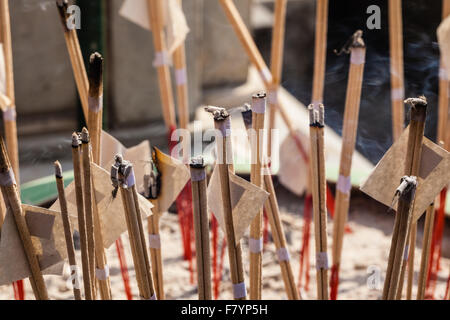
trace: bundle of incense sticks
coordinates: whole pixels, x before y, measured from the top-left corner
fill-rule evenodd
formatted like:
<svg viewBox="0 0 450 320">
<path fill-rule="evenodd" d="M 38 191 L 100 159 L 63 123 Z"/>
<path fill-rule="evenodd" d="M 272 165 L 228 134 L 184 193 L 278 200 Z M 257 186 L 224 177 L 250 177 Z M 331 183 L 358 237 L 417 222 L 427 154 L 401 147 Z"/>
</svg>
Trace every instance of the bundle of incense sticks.
<svg viewBox="0 0 450 320">
<path fill-rule="evenodd" d="M 408 139 L 407 151 L 405 163 L 405 175 L 415 176 L 419 176 L 421 160 L 423 141 L 425 127 L 427 108 L 427 101 L 425 97 L 422 96 L 417 98 L 409 98 L 404 102 L 411 106 L 410 113 L 410 129 Z M 409 252 L 407 258 L 408 272 L 406 297 L 409 301 L 412 297 L 412 292 L 414 272 L 414 258 L 416 242 L 417 222 L 413 220 L 408 231 L 409 235 L 407 241 Z M 397 294 L 397 299 L 401 299 L 402 295 L 404 279 L 406 267 L 406 263 L 402 266 L 400 281 Z"/>
<path fill-rule="evenodd" d="M 223 108 L 209 107 L 205 110 L 213 114 L 215 127 L 221 134 L 217 139 L 217 165 L 219 172 L 220 182 L 220 186 L 222 197 L 222 205 L 224 213 L 224 217 L 226 236 L 227 240 L 231 279 L 233 286 L 233 295 L 235 300 L 245 300 L 247 296 L 242 259 L 242 251 L 240 241 L 236 241 L 234 229 L 232 210 L 232 204 L 230 190 L 230 185 L 229 172 L 232 167 L 232 163 L 229 163 L 231 150 L 229 150 L 229 139 L 231 139 L 231 125 L 229 113 Z"/>
<path fill-rule="evenodd" d="M 311 184 L 313 204 L 315 240 L 316 256 L 316 266 L 317 296 L 319 300 L 328 300 L 328 265 L 327 242 L 327 223 L 326 200 L 326 187 L 325 164 L 324 141 L 324 108 L 321 104 L 317 109 L 312 105 L 309 106 L 310 118 L 311 171 L 312 175 Z"/>
<path fill-rule="evenodd" d="M 68 28 L 71 26 L 68 22 L 69 17 L 68 14 L 68 9 L 69 5 L 67 0 L 57 0 L 56 2 L 61 21 L 64 31 L 64 35 L 66 44 L 71 62 L 72 67 L 77 88 L 81 102 L 85 119 L 87 120 L 88 116 L 88 99 L 89 83 L 83 58 L 78 38 L 77 31 L 73 28 Z"/>
<path fill-rule="evenodd" d="M 403 54 L 403 34 L 402 11 L 402 0 L 388 0 L 389 8 L 389 25 L 390 47 L 391 77 L 391 94 L 392 116 L 392 124 L 394 141 L 398 139 L 403 131 L 404 125 L 404 107 L 403 102 L 405 93 L 404 92 L 404 77 Z"/>
<path fill-rule="evenodd" d="M 398 197 L 398 206 L 395 218 L 394 227 L 391 244 L 386 275 L 382 297 L 383 300 L 392 300 L 396 299 L 397 294 L 401 279 L 401 267 L 404 263 L 404 256 L 407 250 L 407 242 L 408 232 L 412 218 L 412 210 L 417 184 L 417 179 L 413 176 L 406 176 L 402 179 L 401 183 L 396 192 L 396 197 Z"/>
<path fill-rule="evenodd" d="M 263 186 L 262 172 L 263 142 L 263 137 L 266 107 L 266 93 L 259 93 L 252 96 L 253 139 L 251 139 L 252 145 L 251 183 L 259 187 Z M 262 211 L 261 209 L 252 222 L 250 228 L 250 237 L 249 241 L 250 253 L 250 300 L 260 300 L 262 291 L 262 254 L 263 248 Z"/>
<path fill-rule="evenodd" d="M 263 183 L 264 188 L 269 194 L 269 198 L 264 207 L 265 211 L 267 214 L 272 233 L 272 237 L 277 250 L 277 255 L 288 299 L 293 300 L 299 300 L 300 296 L 296 286 L 290 261 L 290 257 L 286 239 L 281 220 L 279 208 L 270 170 L 269 164 L 265 161 L 262 165 Z M 253 119 L 252 110 L 249 105 L 246 105 L 240 109 L 246 129 L 249 131 L 253 129 Z"/>
<path fill-rule="evenodd" d="M 350 65 L 343 126 L 341 157 L 340 164 L 339 176 L 336 188 L 336 208 L 333 227 L 333 250 L 332 248 L 333 262 L 331 279 L 331 299 L 336 299 L 337 295 L 339 279 L 339 271 L 342 252 L 343 242 L 349 207 L 352 184 L 351 181 L 351 171 L 352 159 L 356 142 L 361 94 L 365 62 L 365 56 L 366 50 L 364 42 L 362 38 L 362 31 L 357 31 L 350 39 L 348 48 L 343 49 L 351 54 L 350 59 Z"/>
<path fill-rule="evenodd" d="M 3 52 L 5 67 L 6 88 L 5 95 L 0 92 L 1 100 L 0 106 L 2 106 L 4 127 L 7 149 L 8 155 L 16 178 L 19 183 L 18 186 L 20 192 L 20 182 L 19 159 L 18 149 L 17 126 L 16 117 L 15 94 L 12 44 L 11 27 L 9 5 L 9 1 L 0 1 L 0 41 L 3 45 Z M 13 283 L 16 299 L 24 299 L 23 280 Z M 0 226 L 1 226 L 4 214 L 0 206 Z M 0 197 L 0 201 L 2 201 L 1 196 Z"/>
<path fill-rule="evenodd" d="M 37 300 L 48 300 L 48 295 L 46 285 L 43 277 L 38 258 L 38 252 L 35 250 L 22 207 L 17 183 L 14 174 L 6 149 L 3 139 L 0 136 L 0 188 L 7 208 L 13 215 L 17 229 L 26 257 L 32 275 L 29 279 L 35 296 Z"/>
<path fill-rule="evenodd" d="M 125 210 L 126 220 L 133 257 L 140 296 L 142 300 L 156 300 L 156 294 L 154 290 L 152 277 L 150 263 L 146 248 L 145 236 L 143 228 L 142 219 L 138 202 L 138 196 L 136 188 L 136 183 L 132 164 L 125 161 L 121 155 L 115 156 L 115 163 L 112 167 L 111 172 L 111 179 L 114 187 L 119 188 L 122 196 L 123 205 Z"/>
</svg>

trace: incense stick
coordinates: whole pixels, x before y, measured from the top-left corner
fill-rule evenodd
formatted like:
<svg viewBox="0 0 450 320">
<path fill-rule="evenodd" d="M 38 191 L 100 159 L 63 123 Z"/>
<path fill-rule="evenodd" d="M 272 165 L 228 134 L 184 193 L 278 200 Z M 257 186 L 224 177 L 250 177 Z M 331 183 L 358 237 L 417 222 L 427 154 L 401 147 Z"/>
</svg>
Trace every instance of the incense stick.
<svg viewBox="0 0 450 320">
<path fill-rule="evenodd" d="M 198 292 L 199 300 L 212 300 L 211 277 L 209 229 L 209 225 L 207 203 L 207 186 L 206 171 L 203 158 L 201 157 L 191 159 L 191 164 L 190 164 L 192 187 L 193 210 L 195 234 L 195 238 L 197 262 L 197 270 Z"/>
<path fill-rule="evenodd" d="M 422 246 L 422 251 L 421 262 L 418 280 L 418 285 L 417 300 L 424 300 L 425 296 L 426 283 L 429 265 L 428 263 L 430 254 L 431 242 L 433 231 L 433 226 L 435 214 L 435 208 L 433 202 L 429 207 L 426 213 Z"/>
<path fill-rule="evenodd" d="M 336 188 L 336 208 L 333 226 L 333 243 L 332 247 L 333 267 L 336 272 L 335 276 L 339 280 L 339 271 L 341 259 L 345 226 L 348 218 L 348 214 L 351 192 L 351 173 L 352 159 L 355 147 L 357 133 L 361 94 L 365 62 L 365 54 L 366 50 L 364 42 L 362 38 L 362 31 L 357 31 L 352 37 L 349 49 L 351 51 L 349 76 L 345 106 L 342 139 L 343 143 L 341 153 L 339 176 Z M 335 290 L 337 295 L 338 280 L 337 281 Z"/>
<path fill-rule="evenodd" d="M 274 129 L 275 123 L 275 118 L 278 100 L 278 93 L 281 82 L 283 62 L 285 28 L 286 16 L 287 0 L 276 0 L 274 12 L 275 12 L 274 21 L 272 41 L 271 58 L 271 71 L 273 78 L 271 89 L 268 93 L 269 99 L 269 104 L 268 123 L 269 127 L 268 136 L 268 147 L 267 151 L 268 159 L 271 159 L 272 147 L 272 129 Z"/>
<path fill-rule="evenodd" d="M 82 144 L 81 149 L 81 153 L 83 169 L 83 194 L 85 218 L 87 240 L 88 262 L 88 266 L 91 282 L 93 294 L 92 299 L 96 298 L 94 282 L 95 276 L 96 252 L 95 241 L 94 218 L 92 198 L 91 172 L 90 167 L 91 162 L 90 147 L 90 137 L 87 129 L 83 128 L 81 135 L 81 140 Z"/>
<path fill-rule="evenodd" d="M 165 298 L 163 275 L 162 257 L 161 252 L 161 244 L 159 228 L 159 215 L 162 213 L 152 210 L 153 214 L 148 220 L 149 243 L 150 251 L 150 255 L 152 268 L 152 272 L 156 294 L 158 300 L 164 300 Z"/>
<path fill-rule="evenodd" d="M 150 264 L 147 253 L 146 248 L 145 238 L 142 225 L 142 221 L 137 196 L 134 174 L 134 170 L 132 165 L 123 159 L 121 155 L 115 156 L 115 163 L 111 170 L 111 176 L 112 182 L 115 187 L 120 188 L 123 203 L 126 215 L 126 220 L 132 252 L 140 296 L 142 300 L 156 300 L 156 295 L 153 286 Z"/>
<path fill-rule="evenodd" d="M 315 236 L 316 262 L 316 270 L 317 294 L 318 300 L 328 300 L 328 264 L 327 241 L 327 222 L 326 199 L 326 185 L 325 166 L 324 143 L 324 108 L 321 104 L 317 110 L 313 105 L 309 105 L 310 119 L 311 170 L 312 174 L 311 185 L 313 201 L 314 224 Z"/>
<path fill-rule="evenodd" d="M 93 292 L 91 276 L 89 269 L 89 256 L 88 251 L 89 249 L 87 237 L 86 222 L 84 207 L 82 181 L 81 156 L 81 142 L 77 133 L 73 133 L 72 138 L 72 153 L 74 173 L 74 179 L 76 199 L 78 222 L 78 229 L 80 236 L 81 261 L 82 263 L 83 278 L 85 297 L 86 300 L 93 300 Z"/>
<path fill-rule="evenodd" d="M 64 31 L 64 35 L 66 44 L 71 62 L 73 72 L 77 88 L 80 98 L 85 119 L 88 120 L 88 95 L 89 85 L 85 67 L 83 58 L 76 30 L 74 29 L 69 29 L 67 21 L 69 17 L 67 13 L 68 5 L 68 0 L 58 0 L 56 2 L 58 11 Z"/>
<path fill-rule="evenodd" d="M 394 230 L 392 237 L 388 263 L 382 297 L 383 300 L 391 300 L 395 299 L 400 281 L 400 273 L 402 265 L 404 262 L 404 255 L 406 252 L 407 234 L 412 218 L 412 210 L 417 185 L 417 181 L 416 177 L 410 176 L 403 177 L 400 185 L 396 191 L 395 197 L 399 197 L 397 212 L 395 216 Z"/>
<path fill-rule="evenodd" d="M 217 152 L 217 166 L 219 173 L 223 206 L 225 227 L 228 247 L 228 252 L 230 268 L 231 278 L 233 286 L 233 295 L 235 300 L 245 300 L 247 295 L 245 284 L 243 264 L 242 263 L 242 253 L 240 241 L 236 241 L 233 222 L 231 197 L 229 173 L 232 168 L 230 141 L 231 135 L 230 117 L 227 111 L 223 108 L 207 107 L 206 111 L 211 112 L 214 117 L 215 128 L 222 133 L 216 138 Z"/>
<path fill-rule="evenodd" d="M 251 161 L 251 182 L 258 187 L 263 187 L 262 171 L 263 141 L 264 135 L 263 131 L 264 127 L 266 107 L 266 93 L 259 93 L 252 96 L 252 112 L 253 134 L 251 140 L 252 157 Z M 249 241 L 250 245 L 250 300 L 261 300 L 262 286 L 262 261 L 263 239 L 262 221 L 263 213 L 262 208 L 252 221 L 250 228 L 250 237 Z"/>
<path fill-rule="evenodd" d="M 404 107 L 403 103 L 404 97 L 404 77 L 403 54 L 403 34 L 402 11 L 402 0 L 388 0 L 389 8 L 389 29 L 390 43 L 391 81 L 392 129 L 394 142 L 398 139 L 403 131 L 404 125 Z"/>
<path fill-rule="evenodd" d="M 17 185 L 3 139 L 4 138 L 0 138 L 0 185 L 3 197 L 7 207 L 13 215 L 17 229 L 31 273 L 30 280 L 36 300 L 48 300 L 48 295 L 47 290 L 41 269 L 39 263 L 38 256 L 33 243 L 27 224 L 20 199 L 19 191 Z"/>
<path fill-rule="evenodd" d="M 14 81 L 13 59 L 10 16 L 9 5 L 9 1 L 0 1 L 0 40 L 3 44 L 6 82 L 6 97 L 9 101 L 3 113 L 3 118 L 5 129 L 5 135 L 8 155 L 16 178 L 18 183 L 18 187 L 20 192 L 20 180 L 19 163 L 16 116 L 15 95 Z"/>
<path fill-rule="evenodd" d="M 69 263 L 71 270 L 71 274 L 74 296 L 75 300 L 82 300 L 81 295 L 81 291 L 78 287 L 78 267 L 76 262 L 72 231 L 67 208 L 67 204 L 64 187 L 64 183 L 61 164 L 58 161 L 54 163 L 55 169 L 55 177 L 57 186 L 59 203 L 60 203 L 61 212 L 61 216 L 63 223 L 64 233 L 65 237 L 68 256 Z"/>
<path fill-rule="evenodd" d="M 166 126 L 169 129 L 176 127 L 173 93 L 170 78 L 170 73 L 168 65 L 169 63 L 169 58 L 166 46 L 164 34 L 162 17 L 160 13 L 162 12 L 162 4 L 161 0 L 148 0 L 148 5 L 149 15 L 155 51 L 155 59 L 153 63 L 154 67 L 157 68 L 158 74 L 161 101 L 163 110 L 163 115 Z"/>
<path fill-rule="evenodd" d="M 450 142 L 446 136 L 447 130 L 448 125 L 450 121 L 450 116 L 448 111 L 449 105 L 448 98 L 449 100 L 449 80 L 443 58 L 441 57 L 440 61 L 439 78 L 439 104 L 438 115 L 437 138 L 437 144 L 441 141 L 446 141 Z M 450 14 L 450 0 L 442 0 L 442 20 L 446 19 Z M 448 144 L 446 147 L 448 148 Z"/>
</svg>

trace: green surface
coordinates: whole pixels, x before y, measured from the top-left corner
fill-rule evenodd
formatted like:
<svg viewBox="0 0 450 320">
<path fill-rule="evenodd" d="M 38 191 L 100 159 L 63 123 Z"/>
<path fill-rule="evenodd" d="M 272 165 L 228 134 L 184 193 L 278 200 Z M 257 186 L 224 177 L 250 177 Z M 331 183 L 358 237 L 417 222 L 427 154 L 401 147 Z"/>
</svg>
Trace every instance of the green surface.
<svg viewBox="0 0 450 320">
<path fill-rule="evenodd" d="M 21 185 L 21 198 L 23 203 L 31 205 L 40 205 L 47 202 L 57 198 L 57 189 L 54 175 L 42 178 Z M 65 186 L 69 185 L 73 180 L 73 171 L 63 173 Z"/>
</svg>

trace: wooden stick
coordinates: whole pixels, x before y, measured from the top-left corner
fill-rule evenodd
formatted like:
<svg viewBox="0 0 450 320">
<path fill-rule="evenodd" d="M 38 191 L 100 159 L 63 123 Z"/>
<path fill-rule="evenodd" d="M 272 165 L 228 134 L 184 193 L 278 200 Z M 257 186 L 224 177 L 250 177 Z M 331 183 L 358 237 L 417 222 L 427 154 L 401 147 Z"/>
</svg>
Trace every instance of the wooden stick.
<svg viewBox="0 0 450 320">
<path fill-rule="evenodd" d="M 263 184 L 264 188 L 269 194 L 269 198 L 266 202 L 264 207 L 268 217 L 273 239 L 277 250 L 278 261 L 280 266 L 287 296 L 291 300 L 297 300 L 301 299 L 298 291 L 295 282 L 290 261 L 289 251 L 287 245 L 286 239 L 281 221 L 277 198 L 276 195 L 268 162 L 263 162 Z M 241 111 L 245 126 L 248 132 L 249 138 L 251 135 L 250 130 L 252 130 L 253 117 L 251 107 L 247 104 L 243 107 L 241 107 Z"/>
<path fill-rule="evenodd" d="M 179 126 L 182 129 L 187 129 L 189 122 L 189 107 L 188 82 L 186 63 L 186 58 L 185 41 L 173 52 L 173 57 L 175 72 L 176 88 L 178 108 Z M 182 0 L 178 0 L 180 7 L 182 7 Z"/>
<path fill-rule="evenodd" d="M 262 170 L 263 145 L 266 104 L 266 93 L 259 93 L 252 96 L 252 100 L 253 128 L 251 138 L 252 159 L 251 160 L 251 182 L 258 187 L 263 187 Z M 250 236 L 249 240 L 250 254 L 250 300 L 261 300 L 262 286 L 262 261 L 263 239 L 262 221 L 263 215 L 263 211 L 262 208 L 252 221 L 250 228 Z"/>
<path fill-rule="evenodd" d="M 447 139 L 446 135 L 448 126 L 450 122 L 449 107 L 449 103 L 448 101 L 450 92 L 449 89 L 449 80 L 444 61 L 441 56 L 440 64 L 439 77 L 439 99 L 438 120 L 437 139 L 437 143 L 444 140 L 444 144 Z M 442 20 L 446 19 L 450 14 L 450 0 L 442 0 Z M 447 145 L 447 151 L 449 145 Z"/>
<path fill-rule="evenodd" d="M 199 300 L 211 300 L 212 298 L 210 252 L 209 227 L 207 204 L 207 184 L 206 171 L 203 158 L 201 157 L 191 159 L 191 164 L 190 164 L 192 187 L 193 211 L 195 233 L 197 264 L 197 275 Z"/>
<path fill-rule="evenodd" d="M 389 29 L 390 43 L 391 81 L 391 94 L 393 137 L 394 141 L 395 141 L 399 138 L 403 131 L 404 125 L 404 107 L 403 103 L 404 97 L 404 77 L 403 54 L 403 34 L 402 11 L 402 0 L 388 0 L 389 8 Z"/>
<path fill-rule="evenodd" d="M 10 16 L 9 5 L 8 1 L 2 0 L 0 3 L 0 40 L 3 44 L 6 81 L 6 97 L 9 101 L 3 113 L 3 118 L 5 129 L 5 135 L 8 155 L 17 181 L 19 190 L 20 190 L 20 180 L 19 163 L 16 116 L 15 93 L 14 82 L 13 59 Z"/>
<path fill-rule="evenodd" d="M 152 209 L 153 214 L 148 220 L 149 244 L 150 250 L 150 254 L 152 269 L 152 273 L 155 287 L 156 295 L 158 300 L 164 300 L 165 298 L 164 286 L 163 275 L 162 254 L 161 249 L 161 244 L 159 227 L 160 213 Z"/>
<path fill-rule="evenodd" d="M 351 52 L 349 77 L 345 107 L 342 138 L 343 143 L 341 153 L 339 176 L 336 189 L 336 208 L 333 226 L 333 239 L 332 250 L 333 266 L 337 271 L 336 276 L 339 277 L 339 271 L 341 259 L 345 226 L 348 218 L 348 214 L 351 192 L 351 173 L 352 159 L 355 147 L 357 133 L 361 94 L 365 62 L 365 54 L 366 50 L 361 31 L 357 31 L 353 36 L 350 48 Z"/>
<path fill-rule="evenodd" d="M 425 223 L 424 228 L 424 233 L 422 245 L 422 251 L 421 262 L 418 281 L 418 285 L 417 300 L 425 300 L 425 295 L 426 283 L 429 265 L 428 263 L 430 254 L 431 242 L 433 231 L 433 225 L 434 221 L 435 213 L 434 203 L 429 206 L 429 207 L 426 213 Z"/>
<path fill-rule="evenodd" d="M 29 267 L 31 272 L 30 280 L 36 300 L 48 300 L 48 293 L 40 266 L 37 253 L 33 244 L 32 240 L 25 218 L 16 181 L 14 177 L 14 173 L 7 154 L 3 138 L 0 138 L 0 187 L 7 207 L 13 215 Z"/>
<path fill-rule="evenodd" d="M 69 264 L 70 264 L 72 281 L 74 296 L 75 300 L 82 300 L 81 295 L 81 291 L 78 285 L 78 267 L 76 262 L 72 231 L 67 208 L 67 204 L 64 187 L 64 183 L 61 164 L 57 160 L 54 165 L 55 167 L 55 176 L 58 193 L 58 197 L 60 205 L 61 211 L 61 216 L 63 223 L 65 237 L 68 256 Z"/>
<path fill-rule="evenodd" d="M 259 72 L 259 74 L 267 90 L 270 91 L 273 81 L 272 75 L 268 68 L 251 35 L 233 1 L 231 0 L 219 0 L 230 23 L 234 29 L 249 58 Z M 286 125 L 291 136 L 295 136 L 294 126 L 289 116 L 286 112 L 282 104 L 278 100 L 278 106 L 277 111 L 279 111 L 283 121 Z"/>
<path fill-rule="evenodd" d="M 399 197 L 397 212 L 395 216 L 394 232 L 392 238 L 386 277 L 382 297 L 383 300 L 392 300 L 396 298 L 400 281 L 400 273 L 402 265 L 404 262 L 404 254 L 406 253 L 407 235 L 412 218 L 412 209 L 417 185 L 417 181 L 416 177 L 410 176 L 412 177 L 404 176 L 401 183 L 394 196 Z"/>
<path fill-rule="evenodd" d="M 272 40 L 271 59 L 271 71 L 273 78 L 271 89 L 268 94 L 269 96 L 269 105 L 268 122 L 269 126 L 268 137 L 268 147 L 267 151 L 268 159 L 271 159 L 272 153 L 272 130 L 275 126 L 275 119 L 278 100 L 278 93 L 282 75 L 284 46 L 285 28 L 286 16 L 287 0 L 275 0 L 275 14 Z"/>
<path fill-rule="evenodd" d="M 410 129 L 408 138 L 407 153 L 405 163 L 405 175 L 409 175 L 418 176 L 420 168 L 423 139 L 426 119 L 427 105 L 426 97 L 420 97 L 418 98 L 411 98 L 406 100 L 405 102 L 411 105 L 410 116 Z M 414 262 L 415 242 L 417 225 L 417 221 L 412 221 L 410 228 L 410 235 L 408 241 L 409 245 L 408 270 L 407 293 L 407 300 L 411 299 L 412 295 L 412 290 L 414 270 Z M 404 279 L 403 276 L 400 280 L 403 285 Z M 398 286 L 402 290 L 402 285 Z"/>
<path fill-rule="evenodd" d="M 83 193 L 85 217 L 88 257 L 88 266 L 91 282 L 93 293 L 92 300 L 96 298 L 94 283 L 95 276 L 96 252 L 95 240 L 94 219 L 92 196 L 93 193 L 91 181 L 91 171 L 90 166 L 91 162 L 90 147 L 90 137 L 87 129 L 83 128 L 81 135 L 81 140 L 82 144 L 81 148 L 83 171 Z"/>
<path fill-rule="evenodd" d="M 117 155 L 115 159 L 115 163 L 112 168 L 112 174 L 111 176 L 113 184 L 121 190 L 123 204 L 125 209 L 127 225 L 135 268 L 140 295 L 142 300 L 156 300 L 156 295 L 153 286 L 153 282 L 151 272 L 150 263 L 146 249 L 145 237 L 143 232 L 142 221 L 137 196 L 134 174 L 134 170 L 132 165 L 123 159 L 121 155 Z"/>
<path fill-rule="evenodd" d="M 315 50 L 314 65 L 313 84 L 312 103 L 316 106 L 324 102 L 323 100 L 325 79 L 326 63 L 327 36 L 328 22 L 328 0 L 318 0 L 316 3 L 316 20 L 315 27 L 316 25 L 315 38 Z"/>
<path fill-rule="evenodd" d="M 89 269 L 89 250 L 87 234 L 83 195 L 81 160 L 81 142 L 77 133 L 73 133 L 72 138 L 72 153 L 74 173 L 74 178 L 76 199 L 78 220 L 78 228 L 80 236 L 81 260 L 82 264 L 83 278 L 85 297 L 86 300 L 93 300 L 93 290 L 91 276 Z"/>
<path fill-rule="evenodd" d="M 77 88 L 80 98 L 85 119 L 88 120 L 88 95 L 89 85 L 83 58 L 78 38 L 77 33 L 75 29 L 69 29 L 68 26 L 67 21 L 69 17 L 67 12 L 68 6 L 68 0 L 58 0 L 56 3 L 59 14 L 64 31 L 64 35 L 72 67 Z"/>
<path fill-rule="evenodd" d="M 236 241 L 233 222 L 229 173 L 232 167 L 232 160 L 229 141 L 231 133 L 230 118 L 228 112 L 223 108 L 209 107 L 205 110 L 214 114 L 215 129 L 221 132 L 220 136 L 216 137 L 217 151 L 217 167 L 219 171 L 222 199 L 223 203 L 224 218 L 228 248 L 228 252 L 230 268 L 231 279 L 233 286 L 233 295 L 235 300 L 245 300 L 247 295 L 245 285 L 244 272 L 242 260 L 242 253 L 240 241 Z"/>
<path fill-rule="evenodd" d="M 92 149 L 92 159 L 94 163 L 100 165 L 101 145 L 102 119 L 103 109 L 103 57 L 97 52 L 90 56 L 89 67 L 89 96 L 88 100 L 89 104 L 88 123 L 89 132 Z M 101 300 L 112 300 L 110 284 L 109 271 L 105 250 L 103 246 L 103 233 L 101 227 L 99 214 L 97 204 L 96 193 L 92 193 L 93 204 L 94 226 L 96 257 L 96 275 L 100 291 Z M 93 185 L 93 179 L 91 183 Z"/>
<path fill-rule="evenodd" d="M 176 127 L 175 113 L 172 86 L 170 76 L 170 71 L 168 65 L 168 54 L 166 46 L 163 25 L 163 18 L 161 14 L 162 10 L 162 4 L 161 0 L 148 0 L 149 15 L 155 52 L 154 66 L 157 68 L 159 81 L 161 102 L 162 104 L 164 121 L 168 129 Z"/>
<path fill-rule="evenodd" d="M 314 220 L 315 238 L 316 260 L 316 267 L 317 295 L 319 300 L 328 300 L 328 275 L 327 232 L 326 190 L 325 162 L 324 147 L 324 108 L 321 104 L 317 110 L 312 104 L 309 108 L 310 114 L 310 135 L 311 155 L 310 153 L 312 177 L 311 184 L 313 203 Z"/>
</svg>

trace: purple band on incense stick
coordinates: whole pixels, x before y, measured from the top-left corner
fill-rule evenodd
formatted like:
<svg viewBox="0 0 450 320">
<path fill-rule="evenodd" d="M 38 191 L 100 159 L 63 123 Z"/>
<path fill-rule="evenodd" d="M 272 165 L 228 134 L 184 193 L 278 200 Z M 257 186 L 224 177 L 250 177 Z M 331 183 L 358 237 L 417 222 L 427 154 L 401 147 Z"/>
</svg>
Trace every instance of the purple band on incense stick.
<svg viewBox="0 0 450 320">
<path fill-rule="evenodd" d="M 404 88 L 396 88 L 391 90 L 391 99 L 394 101 L 403 101 L 404 99 L 405 94 L 404 92 Z"/>
<path fill-rule="evenodd" d="M 346 194 L 350 194 L 350 192 L 352 188 L 351 179 L 350 177 L 346 177 L 342 175 L 339 175 L 339 176 L 336 188 L 342 193 Z"/>
<path fill-rule="evenodd" d="M 12 107 L 7 107 L 3 113 L 4 122 L 5 121 L 15 121 L 16 119 L 16 109 Z"/>
<path fill-rule="evenodd" d="M 16 184 L 14 173 L 12 169 L 10 168 L 8 172 L 4 172 L 0 173 L 0 185 L 3 186 L 10 186 Z"/>
<path fill-rule="evenodd" d="M 89 96 L 88 99 L 88 104 L 89 110 L 90 110 L 96 113 L 100 112 L 103 108 L 103 96 L 97 97 L 93 97 Z"/>
<path fill-rule="evenodd" d="M 234 299 L 239 299 L 244 298 L 247 296 L 247 292 L 245 282 L 241 282 L 243 283 L 233 284 L 233 293 Z"/>
<path fill-rule="evenodd" d="M 448 76 L 447 71 L 446 69 L 441 67 L 439 70 L 439 79 L 444 80 L 448 80 Z"/>
<path fill-rule="evenodd" d="M 156 293 L 154 293 L 150 299 L 146 299 L 141 296 L 140 299 L 141 300 L 156 300 Z"/>
<path fill-rule="evenodd" d="M 264 114 L 266 110 L 266 99 L 264 98 L 254 98 L 252 102 L 252 112 L 256 113 L 257 114 Z"/>
<path fill-rule="evenodd" d="M 279 262 L 288 261 L 290 260 L 290 256 L 288 250 L 285 248 L 281 248 L 276 251 L 278 259 Z"/>
<path fill-rule="evenodd" d="M 251 253 L 261 253 L 263 249 L 263 238 L 255 239 L 250 237 L 249 240 L 249 249 Z"/>
<path fill-rule="evenodd" d="M 225 120 L 216 122 L 216 129 L 220 131 L 222 135 L 222 137 L 229 137 L 231 134 L 231 121 L 230 117 L 227 117 Z"/>
<path fill-rule="evenodd" d="M 149 234 L 149 247 L 153 249 L 160 249 L 161 247 L 161 243 L 160 236 L 156 234 Z"/>
<path fill-rule="evenodd" d="M 103 269 L 96 268 L 95 273 L 97 279 L 102 280 L 107 280 L 110 274 L 108 265 L 105 265 L 105 268 Z"/>
<path fill-rule="evenodd" d="M 318 270 L 322 269 L 324 270 L 328 270 L 328 256 L 326 252 L 320 252 L 316 254 L 316 269 Z"/>
<path fill-rule="evenodd" d="M 185 85 L 187 82 L 187 73 L 186 68 L 182 68 L 180 69 L 176 69 L 175 72 L 175 77 L 176 85 L 178 86 Z"/>
<path fill-rule="evenodd" d="M 126 178 L 125 185 L 129 188 L 133 187 L 135 184 L 136 183 L 134 174 L 134 170 L 130 170 L 130 172 L 128 176 Z"/>
<path fill-rule="evenodd" d="M 270 71 L 267 67 L 264 67 L 261 71 L 260 69 L 260 74 L 264 82 L 272 83 L 273 80 L 272 75 Z"/>
<path fill-rule="evenodd" d="M 278 100 L 279 90 L 277 89 L 272 89 L 268 91 L 268 100 L 269 104 L 276 105 L 278 104 Z"/>
<path fill-rule="evenodd" d="M 160 51 L 155 53 L 155 57 L 153 63 L 153 67 L 159 67 L 167 65 L 171 64 L 170 63 L 170 57 L 167 51 Z"/>
<path fill-rule="evenodd" d="M 350 60 L 352 64 L 356 65 L 360 65 L 365 63 L 365 50 L 362 48 L 353 48 L 351 52 L 351 56 Z"/>
<path fill-rule="evenodd" d="M 193 182 L 197 182 L 202 181 L 206 179 L 206 173 L 205 169 L 192 169 L 191 172 L 191 179 Z"/>
</svg>

